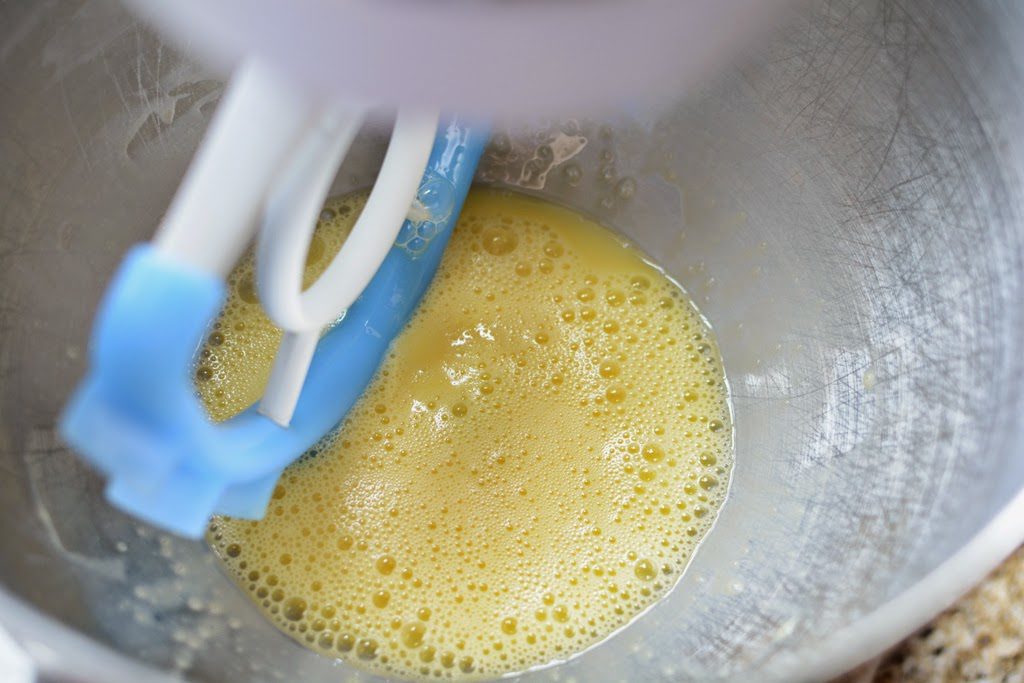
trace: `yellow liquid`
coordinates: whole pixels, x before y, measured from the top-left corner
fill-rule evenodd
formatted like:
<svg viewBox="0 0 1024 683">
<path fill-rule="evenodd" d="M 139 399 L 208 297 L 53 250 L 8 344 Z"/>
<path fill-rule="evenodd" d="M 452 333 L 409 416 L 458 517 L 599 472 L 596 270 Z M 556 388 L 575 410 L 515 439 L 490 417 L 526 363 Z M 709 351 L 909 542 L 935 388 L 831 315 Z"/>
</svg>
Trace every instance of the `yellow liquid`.
<svg viewBox="0 0 1024 683">
<path fill-rule="evenodd" d="M 218 518 L 211 524 L 210 543 L 237 581 L 282 631 L 327 656 L 341 658 L 381 674 L 465 679 L 494 676 L 567 658 L 620 628 L 671 589 L 715 517 L 725 491 L 732 458 L 730 414 L 720 356 L 710 330 L 680 288 L 607 230 L 568 210 L 520 195 L 476 189 L 471 192 L 436 279 L 411 323 L 395 343 L 374 381 L 338 430 L 285 472 L 262 522 Z M 226 417 L 259 397 L 279 335 L 264 317 L 251 292 L 251 263 L 244 263 L 233 278 L 234 293 L 199 369 L 198 389 L 217 417 Z M 308 278 L 314 278 L 342 242 L 366 197 L 361 195 L 333 201 L 321 224 Z"/>
</svg>

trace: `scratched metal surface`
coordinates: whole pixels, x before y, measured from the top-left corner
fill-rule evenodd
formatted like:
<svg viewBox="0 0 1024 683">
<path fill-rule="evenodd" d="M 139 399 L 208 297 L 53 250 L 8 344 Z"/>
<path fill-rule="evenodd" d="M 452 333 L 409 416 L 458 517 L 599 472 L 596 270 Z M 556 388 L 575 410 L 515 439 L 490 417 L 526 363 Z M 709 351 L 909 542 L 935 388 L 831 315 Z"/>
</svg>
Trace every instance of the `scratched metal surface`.
<svg viewBox="0 0 1024 683">
<path fill-rule="evenodd" d="M 567 665 L 523 676 L 532 680 L 686 680 L 748 676 L 797 644 L 805 648 L 896 595 L 963 545 L 1024 483 L 1024 381 L 1024 94 L 1023 15 L 1014 3 L 838 1 L 808 3 L 779 36 L 669 111 L 606 122 L 580 120 L 511 127 L 493 143 L 480 173 L 484 180 L 540 193 L 598 216 L 632 238 L 687 287 L 719 333 L 733 390 L 738 458 L 729 504 L 677 590 L 633 625 Z M 53 436 L 54 417 L 84 367 L 86 331 L 103 286 L 127 246 L 151 234 L 219 97 L 221 83 L 157 41 L 109 1 L 0 3 L 0 515 L 0 616 L 24 642 L 56 651 L 47 668 L 70 668 L 86 680 L 142 680 L 144 675 L 31 615 L 40 612 L 137 661 L 199 681 L 368 679 L 298 648 L 267 625 L 211 563 L 201 545 L 168 538 L 109 510 L 100 498 L 101 484 Z M 383 142 L 373 133 L 365 137 L 336 184 L 339 191 L 368 184 Z"/>
</svg>

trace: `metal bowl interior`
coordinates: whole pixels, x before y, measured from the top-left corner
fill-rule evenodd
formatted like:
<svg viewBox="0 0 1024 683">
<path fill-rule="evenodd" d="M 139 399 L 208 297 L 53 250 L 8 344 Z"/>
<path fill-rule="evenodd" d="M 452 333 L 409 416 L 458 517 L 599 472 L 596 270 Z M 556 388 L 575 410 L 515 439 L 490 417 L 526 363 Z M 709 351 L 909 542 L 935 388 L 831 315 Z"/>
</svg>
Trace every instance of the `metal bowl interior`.
<svg viewBox="0 0 1024 683">
<path fill-rule="evenodd" d="M 714 530 L 671 595 L 614 637 L 564 664 L 523 675 L 522 680 L 672 680 L 758 677 L 767 670 L 783 678 L 823 676 L 876 650 L 942 607 L 958 586 L 978 577 L 1024 534 L 1024 498 L 1024 381 L 1024 52 L 1022 11 L 1014 5 L 840 0 L 808 5 L 775 39 L 669 109 L 595 121 L 582 118 L 512 126 L 499 132 L 480 171 L 480 181 L 516 187 L 589 212 L 632 239 L 688 289 L 718 332 L 733 392 L 738 460 L 728 502 Z M 218 100 L 221 84 L 107 0 L 0 4 L 0 453 L 0 619 L 48 671 L 113 682 L 180 674 L 196 681 L 373 679 L 305 650 L 276 632 L 220 572 L 203 545 L 169 537 L 112 511 L 102 499 L 102 483 L 55 437 L 54 420 L 84 368 L 89 325 L 102 289 L 127 246 L 151 236 Z M 373 129 L 362 137 L 334 188 L 340 192 L 370 184 L 385 138 Z M 907 604 L 903 615 L 869 639 L 830 640 L 891 604 Z M 1001 519 L 998 541 L 970 544 Z"/>
</svg>

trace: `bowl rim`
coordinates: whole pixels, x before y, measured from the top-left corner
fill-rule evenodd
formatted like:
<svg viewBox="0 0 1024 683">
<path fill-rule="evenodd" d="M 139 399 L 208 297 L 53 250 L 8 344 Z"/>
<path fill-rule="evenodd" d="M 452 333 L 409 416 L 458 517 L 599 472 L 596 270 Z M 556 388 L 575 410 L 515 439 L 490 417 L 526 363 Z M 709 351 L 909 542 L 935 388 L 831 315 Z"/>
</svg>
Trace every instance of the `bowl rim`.
<svg viewBox="0 0 1024 683">
<path fill-rule="evenodd" d="M 977 585 L 1024 542 L 1024 489 L 1021 489 L 965 544 L 940 564 L 902 592 L 863 616 L 812 644 L 778 655 L 759 674 L 772 680 L 799 681 L 814 681 L 827 680 L 847 672 L 859 665 L 881 655 L 930 621 Z"/>
</svg>

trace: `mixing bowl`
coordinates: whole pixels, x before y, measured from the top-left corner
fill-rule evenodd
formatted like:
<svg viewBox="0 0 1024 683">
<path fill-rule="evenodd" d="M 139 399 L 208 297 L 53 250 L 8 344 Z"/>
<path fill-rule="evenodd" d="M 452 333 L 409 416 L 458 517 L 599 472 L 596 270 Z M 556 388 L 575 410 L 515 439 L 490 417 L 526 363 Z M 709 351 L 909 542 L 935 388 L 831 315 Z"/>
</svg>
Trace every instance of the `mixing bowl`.
<svg viewBox="0 0 1024 683">
<path fill-rule="evenodd" d="M 532 192 L 589 213 L 628 236 L 684 284 L 717 330 L 734 396 L 737 460 L 730 496 L 718 522 L 673 593 L 609 640 L 565 663 L 520 676 L 529 681 L 821 679 L 876 653 L 939 610 L 1024 539 L 1024 64 L 1024 14 L 1017 3 L 836 1 L 805 4 L 777 36 L 666 110 L 500 126 L 480 170 L 480 181 Z M 102 482 L 56 438 L 54 420 L 84 368 L 87 332 L 100 293 L 125 249 L 153 233 L 221 92 L 221 82 L 154 36 L 111 0 L 0 2 L 0 623 L 47 677 L 63 681 L 303 681 L 374 680 L 370 676 L 307 651 L 274 630 L 220 570 L 202 544 L 173 538 L 111 510 L 101 497 Z M 335 183 L 338 193 L 371 183 L 385 137 L 368 129 Z"/>
</svg>

